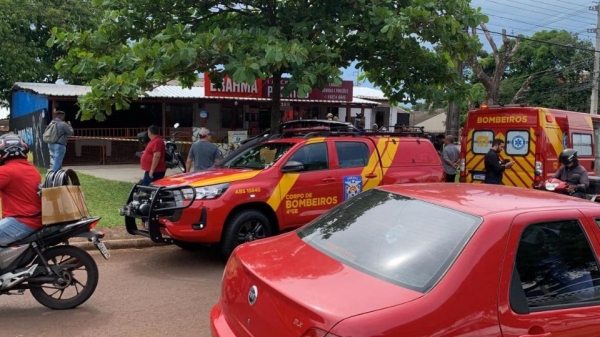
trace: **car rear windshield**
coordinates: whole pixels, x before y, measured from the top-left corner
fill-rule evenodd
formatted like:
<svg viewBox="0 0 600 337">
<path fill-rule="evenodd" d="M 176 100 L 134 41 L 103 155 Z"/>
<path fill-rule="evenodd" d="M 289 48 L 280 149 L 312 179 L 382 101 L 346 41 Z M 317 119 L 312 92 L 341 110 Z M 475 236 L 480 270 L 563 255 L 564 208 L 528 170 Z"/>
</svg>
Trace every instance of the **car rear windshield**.
<svg viewBox="0 0 600 337">
<path fill-rule="evenodd" d="M 481 218 L 419 200 L 388 192 L 375 189 L 360 194 L 330 211 L 298 231 L 299 237 L 313 247 L 341 262 L 383 280 L 423 293 L 429 291 L 443 276 L 482 221 Z"/>
</svg>

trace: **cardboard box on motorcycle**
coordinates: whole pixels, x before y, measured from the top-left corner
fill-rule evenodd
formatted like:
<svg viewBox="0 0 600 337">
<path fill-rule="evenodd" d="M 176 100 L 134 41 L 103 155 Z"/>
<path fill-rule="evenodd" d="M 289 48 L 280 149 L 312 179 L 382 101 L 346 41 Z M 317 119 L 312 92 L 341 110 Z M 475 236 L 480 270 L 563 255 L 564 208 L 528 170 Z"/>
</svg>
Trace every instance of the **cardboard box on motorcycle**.
<svg viewBox="0 0 600 337">
<path fill-rule="evenodd" d="M 42 224 L 47 225 L 82 219 L 80 218 L 89 217 L 89 213 L 86 205 L 84 196 L 80 186 L 59 186 L 61 187 L 42 188 Z"/>
</svg>

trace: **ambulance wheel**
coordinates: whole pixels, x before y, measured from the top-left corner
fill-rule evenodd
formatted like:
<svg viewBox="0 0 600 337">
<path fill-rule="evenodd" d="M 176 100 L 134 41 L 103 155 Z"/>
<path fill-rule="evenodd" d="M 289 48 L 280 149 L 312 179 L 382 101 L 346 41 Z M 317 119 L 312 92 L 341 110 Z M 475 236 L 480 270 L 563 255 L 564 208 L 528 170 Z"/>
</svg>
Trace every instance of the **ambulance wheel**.
<svg viewBox="0 0 600 337">
<path fill-rule="evenodd" d="M 243 210 L 232 216 L 224 228 L 221 244 L 221 254 L 224 258 L 228 258 L 235 248 L 240 244 L 268 237 L 272 234 L 268 219 L 264 214 L 259 211 L 253 210 Z"/>
</svg>

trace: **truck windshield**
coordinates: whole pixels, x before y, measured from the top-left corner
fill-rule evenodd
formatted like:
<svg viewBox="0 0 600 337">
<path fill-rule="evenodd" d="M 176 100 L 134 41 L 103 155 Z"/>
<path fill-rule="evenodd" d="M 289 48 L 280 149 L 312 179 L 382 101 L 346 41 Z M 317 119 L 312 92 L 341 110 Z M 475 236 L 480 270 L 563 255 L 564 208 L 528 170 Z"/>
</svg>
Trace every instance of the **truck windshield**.
<svg viewBox="0 0 600 337">
<path fill-rule="evenodd" d="M 218 166 L 226 168 L 264 169 L 270 167 L 276 162 L 288 151 L 293 147 L 294 143 L 262 143 L 248 148 L 226 161 L 222 163 Z"/>
<path fill-rule="evenodd" d="M 354 268 L 385 281 L 413 290 L 424 293 L 430 290 L 443 276 L 450 267 L 482 221 L 479 217 L 393 193 L 373 189 L 358 195 L 323 215 L 297 232 L 300 238 L 308 244 L 335 259 Z"/>
</svg>

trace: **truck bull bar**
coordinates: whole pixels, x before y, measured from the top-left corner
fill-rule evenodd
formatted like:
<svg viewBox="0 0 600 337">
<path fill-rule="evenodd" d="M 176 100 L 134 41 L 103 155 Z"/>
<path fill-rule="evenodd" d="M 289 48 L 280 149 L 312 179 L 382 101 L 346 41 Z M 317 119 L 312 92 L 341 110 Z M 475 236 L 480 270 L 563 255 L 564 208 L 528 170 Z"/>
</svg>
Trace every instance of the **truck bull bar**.
<svg viewBox="0 0 600 337">
<path fill-rule="evenodd" d="M 125 225 L 128 233 L 134 235 L 140 235 L 150 238 L 153 242 L 158 243 L 169 244 L 173 243 L 173 239 L 169 237 L 164 237 L 160 230 L 159 216 L 166 216 L 165 212 L 171 212 L 185 209 L 191 206 L 196 198 L 196 190 L 190 185 L 172 187 L 160 186 L 145 186 L 137 184 L 131 190 L 128 197 L 127 202 L 119 211 L 120 215 L 125 217 Z M 174 200 L 175 206 L 163 206 L 163 197 L 170 192 L 175 192 L 178 191 L 181 198 L 181 205 L 177 205 L 178 201 L 176 193 L 172 193 Z M 147 225 L 147 230 L 139 229 L 136 223 L 136 219 L 142 219 Z M 183 190 L 191 190 L 192 198 L 187 202 L 185 201 Z"/>
</svg>

